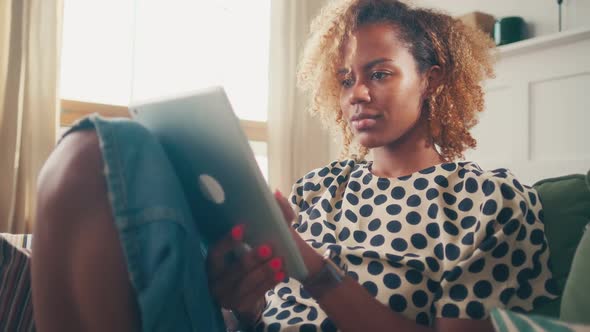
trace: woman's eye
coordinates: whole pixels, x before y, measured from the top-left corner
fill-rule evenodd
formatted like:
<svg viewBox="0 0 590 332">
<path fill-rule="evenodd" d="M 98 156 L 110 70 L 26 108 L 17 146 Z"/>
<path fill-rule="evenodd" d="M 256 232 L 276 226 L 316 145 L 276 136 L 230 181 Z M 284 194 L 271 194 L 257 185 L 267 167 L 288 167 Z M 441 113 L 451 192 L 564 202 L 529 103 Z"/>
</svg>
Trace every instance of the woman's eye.
<svg viewBox="0 0 590 332">
<path fill-rule="evenodd" d="M 390 74 L 386 73 L 387 72 L 375 72 L 371 75 L 371 79 L 374 80 L 379 80 L 383 79 Z"/>
<path fill-rule="evenodd" d="M 348 78 L 341 81 L 341 83 L 342 87 L 347 88 L 351 87 L 354 83 L 352 79 L 350 78 Z"/>
</svg>

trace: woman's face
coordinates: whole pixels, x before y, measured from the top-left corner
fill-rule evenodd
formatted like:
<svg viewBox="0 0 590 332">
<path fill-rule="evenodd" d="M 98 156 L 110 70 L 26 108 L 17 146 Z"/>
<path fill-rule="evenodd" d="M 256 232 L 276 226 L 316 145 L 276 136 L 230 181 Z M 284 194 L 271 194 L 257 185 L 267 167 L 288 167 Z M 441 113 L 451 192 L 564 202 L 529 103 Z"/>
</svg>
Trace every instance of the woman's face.
<svg viewBox="0 0 590 332">
<path fill-rule="evenodd" d="M 353 34 L 345 46 L 343 56 L 343 65 L 338 74 L 341 83 L 340 104 L 344 116 L 348 121 L 353 132 L 362 145 L 369 148 L 394 145 L 399 142 L 402 137 L 416 127 L 421 118 L 422 98 L 425 85 L 423 77 L 417 72 L 417 65 L 409 50 L 398 37 L 397 29 L 390 25 L 382 24 L 370 24 L 361 27 Z"/>
</svg>

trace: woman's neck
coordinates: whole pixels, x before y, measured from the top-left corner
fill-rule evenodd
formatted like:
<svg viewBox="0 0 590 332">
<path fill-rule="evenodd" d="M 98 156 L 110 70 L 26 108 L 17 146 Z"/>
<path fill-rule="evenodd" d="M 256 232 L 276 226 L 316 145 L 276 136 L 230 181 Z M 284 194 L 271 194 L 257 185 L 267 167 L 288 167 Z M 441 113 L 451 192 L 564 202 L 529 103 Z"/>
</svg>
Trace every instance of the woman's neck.
<svg viewBox="0 0 590 332">
<path fill-rule="evenodd" d="M 380 177 L 386 177 L 393 178 L 411 174 L 422 169 L 438 164 L 444 161 L 442 157 L 436 150 L 433 144 L 429 142 L 427 131 L 425 126 L 418 126 L 392 144 L 372 149 L 373 156 L 374 160 L 371 169 L 372 173 Z"/>
</svg>

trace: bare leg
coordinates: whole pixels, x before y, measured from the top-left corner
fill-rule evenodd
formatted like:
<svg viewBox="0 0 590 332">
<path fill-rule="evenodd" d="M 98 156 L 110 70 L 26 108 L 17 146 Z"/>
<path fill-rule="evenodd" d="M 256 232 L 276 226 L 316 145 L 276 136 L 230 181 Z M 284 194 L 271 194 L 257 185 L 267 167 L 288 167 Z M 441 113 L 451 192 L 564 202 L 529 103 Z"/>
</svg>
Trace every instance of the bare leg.
<svg viewBox="0 0 590 332">
<path fill-rule="evenodd" d="M 92 131 L 80 131 L 68 135 L 52 154 L 43 169 L 39 180 L 38 209 L 34 232 L 32 263 L 32 285 L 35 321 L 38 331 L 128 331 L 139 330 L 140 322 L 135 296 L 129 279 L 120 243 L 111 212 L 103 170 L 103 164 L 96 133 Z"/>
</svg>

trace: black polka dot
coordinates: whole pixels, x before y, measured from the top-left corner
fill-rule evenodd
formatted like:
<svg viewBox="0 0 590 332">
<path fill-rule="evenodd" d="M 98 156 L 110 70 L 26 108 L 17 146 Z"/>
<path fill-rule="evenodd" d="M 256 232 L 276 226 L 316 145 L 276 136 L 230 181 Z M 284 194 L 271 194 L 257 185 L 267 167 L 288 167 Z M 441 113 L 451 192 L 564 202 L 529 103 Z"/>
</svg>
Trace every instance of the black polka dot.
<svg viewBox="0 0 590 332">
<path fill-rule="evenodd" d="M 459 309 L 457 305 L 450 303 L 448 303 L 444 305 L 441 312 L 443 317 L 454 318 L 458 318 L 459 316 Z"/>
<path fill-rule="evenodd" d="M 407 266 L 415 269 L 419 271 L 424 272 L 425 270 L 425 266 L 423 262 L 419 260 L 415 259 L 412 259 L 407 262 Z M 406 256 L 410 256 L 410 253 L 408 253 L 404 255 Z"/>
<path fill-rule="evenodd" d="M 377 247 L 383 245 L 385 241 L 385 239 L 383 235 L 379 234 L 377 235 L 376 235 L 370 240 L 370 244 L 373 246 Z"/>
<path fill-rule="evenodd" d="M 358 242 L 364 242 L 367 237 L 367 236 L 366 232 L 359 230 L 357 230 L 353 232 L 353 238 Z"/>
<path fill-rule="evenodd" d="M 421 219 L 421 218 L 420 214 L 414 211 L 407 213 L 406 220 L 407 222 L 412 225 L 416 225 L 420 223 Z"/>
<path fill-rule="evenodd" d="M 373 297 L 377 296 L 378 290 L 378 288 L 376 284 L 375 283 L 370 281 L 367 281 L 362 284 L 362 285 Z"/>
<path fill-rule="evenodd" d="M 400 287 L 401 285 L 401 278 L 397 275 L 392 273 L 388 273 L 383 277 L 383 281 L 386 287 L 390 289 L 396 289 Z"/>
<path fill-rule="evenodd" d="M 489 281 L 485 280 L 481 280 L 477 282 L 476 282 L 474 286 L 473 291 L 476 296 L 480 298 L 486 298 L 490 296 L 492 292 L 492 285 Z"/>
<path fill-rule="evenodd" d="M 278 311 L 279 310 L 275 307 L 274 307 L 269 310 L 267 310 L 264 314 L 265 317 L 270 317 L 275 315 Z"/>
<path fill-rule="evenodd" d="M 527 235 L 527 231 L 525 226 L 524 228 L 524 225 L 521 225 L 518 233 L 516 239 L 517 241 L 521 241 L 525 239 Z"/>
<path fill-rule="evenodd" d="M 460 211 L 466 212 L 472 209 L 473 205 L 473 201 L 472 200 L 468 198 L 465 198 L 459 203 L 458 207 Z"/>
<path fill-rule="evenodd" d="M 468 268 L 468 271 L 472 273 L 478 273 L 482 271 L 484 269 L 485 265 L 485 258 L 481 257 L 483 258 L 480 258 L 471 263 Z"/>
<path fill-rule="evenodd" d="M 445 214 L 448 218 L 452 220 L 456 220 L 458 217 L 458 216 L 457 212 L 451 209 L 445 207 L 443 210 Z"/>
<path fill-rule="evenodd" d="M 431 280 L 433 279 L 428 279 L 427 282 L 427 287 L 430 292 L 435 293 L 436 293 L 440 291 L 440 285 L 438 282 Z"/>
<path fill-rule="evenodd" d="M 420 205 L 421 201 L 420 197 L 417 195 L 410 195 L 412 196 L 408 197 L 406 204 L 411 207 L 416 207 Z"/>
<path fill-rule="evenodd" d="M 518 267 L 522 265 L 526 260 L 526 253 L 522 250 L 520 249 L 516 249 L 512 254 L 511 261 L 512 265 L 516 267 Z"/>
<path fill-rule="evenodd" d="M 396 215 L 400 213 L 402 209 L 400 205 L 396 204 L 391 204 L 387 206 L 386 211 L 388 214 L 393 216 Z"/>
<path fill-rule="evenodd" d="M 504 199 L 508 200 L 512 200 L 515 196 L 515 192 L 514 191 L 511 187 L 504 183 L 500 185 L 500 190 Z"/>
<path fill-rule="evenodd" d="M 446 170 L 450 172 L 454 171 L 457 167 L 458 166 L 454 163 L 445 163 L 440 166 L 445 170 Z"/>
<path fill-rule="evenodd" d="M 361 187 L 360 183 L 359 183 L 356 181 L 350 181 L 348 185 L 348 186 L 352 191 L 356 192 L 360 191 Z"/>
<path fill-rule="evenodd" d="M 375 251 L 371 250 L 367 250 L 363 252 L 363 257 L 378 259 L 380 259 L 380 255 Z"/>
<path fill-rule="evenodd" d="M 503 290 L 500 295 L 500 301 L 505 305 L 509 304 L 508 303 L 515 293 L 515 289 L 513 288 L 507 288 Z"/>
<path fill-rule="evenodd" d="M 311 296 L 304 288 L 300 288 L 300 297 L 304 299 L 310 299 L 311 297 Z"/>
<path fill-rule="evenodd" d="M 473 232 L 469 232 L 461 239 L 461 243 L 465 245 L 472 245 L 474 242 L 474 234 Z"/>
<path fill-rule="evenodd" d="M 517 219 L 513 219 L 506 223 L 502 229 L 503 233 L 508 236 L 512 235 L 513 233 L 517 231 L 519 226 L 520 226 L 520 221 Z"/>
<path fill-rule="evenodd" d="M 492 273 L 493 279 L 499 282 L 504 282 L 508 280 L 510 272 L 509 267 L 505 264 L 498 264 L 494 266 Z"/>
<path fill-rule="evenodd" d="M 324 187 L 328 187 L 333 183 L 334 179 L 333 177 L 326 177 L 325 179 L 324 177 L 323 183 Z"/>
<path fill-rule="evenodd" d="M 440 228 L 438 224 L 436 223 L 431 223 L 427 225 L 426 228 L 427 235 L 434 239 L 437 239 L 440 235 Z"/>
<path fill-rule="evenodd" d="M 363 184 L 367 185 L 368 184 L 369 184 L 373 177 L 374 176 L 370 173 L 369 173 L 365 175 L 362 180 Z"/>
<path fill-rule="evenodd" d="M 527 299 L 531 296 L 532 292 L 532 288 L 530 284 L 527 282 L 523 282 L 525 283 L 521 283 L 519 288 L 517 289 L 516 293 L 519 298 L 525 300 L 523 299 Z"/>
<path fill-rule="evenodd" d="M 322 243 L 336 243 L 336 240 L 333 234 L 329 233 L 328 233 L 324 235 L 322 239 Z"/>
<path fill-rule="evenodd" d="M 482 191 L 484 192 L 485 196 L 490 196 L 495 190 L 495 185 L 492 181 L 488 180 L 485 180 L 482 184 Z"/>
<path fill-rule="evenodd" d="M 479 248 L 484 251 L 488 251 L 492 249 L 496 246 L 497 242 L 497 238 L 494 236 L 492 236 L 485 239 L 480 243 Z"/>
<path fill-rule="evenodd" d="M 445 192 L 443 194 L 443 198 L 446 204 L 451 205 L 455 204 L 457 198 L 453 195 L 449 193 Z"/>
<path fill-rule="evenodd" d="M 368 217 L 372 214 L 373 210 L 373 208 L 370 204 L 366 204 L 361 207 L 359 211 L 360 215 L 364 217 Z"/>
<path fill-rule="evenodd" d="M 279 332 L 281 328 L 281 324 L 277 322 L 276 322 L 269 324 L 267 327 L 267 331 L 272 332 Z"/>
<path fill-rule="evenodd" d="M 460 248 L 454 244 L 452 243 L 448 243 L 445 247 L 445 257 L 450 260 L 455 260 L 459 258 L 460 254 Z"/>
<path fill-rule="evenodd" d="M 398 239 L 394 239 L 391 244 L 392 248 L 398 251 L 404 251 L 407 249 L 408 245 L 406 241 L 402 238 L 396 238 Z"/>
<path fill-rule="evenodd" d="M 449 184 L 447 178 L 441 175 L 439 175 L 434 178 L 434 182 L 440 186 L 440 187 L 447 188 Z"/>
<path fill-rule="evenodd" d="M 302 325 L 301 325 L 299 329 L 299 332 L 317 332 L 317 328 L 316 326 L 312 324 L 307 323 Z"/>
<path fill-rule="evenodd" d="M 394 187 L 391 192 L 391 196 L 395 199 L 397 199 L 399 200 L 404 198 L 405 194 L 405 189 L 402 187 L 401 187 L 397 186 L 399 187 Z"/>
<path fill-rule="evenodd" d="M 427 190 L 426 195 L 427 199 L 430 200 L 431 200 L 439 196 L 439 192 L 438 190 L 434 188 L 431 188 Z"/>
<path fill-rule="evenodd" d="M 528 195 L 529 195 L 529 199 L 531 202 L 532 206 L 535 206 L 537 202 L 537 197 L 533 192 L 529 192 Z"/>
<path fill-rule="evenodd" d="M 482 303 L 478 301 L 472 301 L 467 304 L 467 306 L 466 311 L 469 316 L 474 319 L 481 319 L 485 316 L 485 311 L 484 307 Z"/>
<path fill-rule="evenodd" d="M 350 204 L 354 205 L 357 205 L 359 203 L 359 199 L 358 198 L 355 194 L 349 193 L 346 195 L 346 199 Z"/>
<path fill-rule="evenodd" d="M 438 206 L 436 203 L 432 203 L 429 207 L 427 213 L 430 218 L 434 219 L 437 217 L 438 211 Z"/>
<path fill-rule="evenodd" d="M 516 188 L 517 189 L 521 192 L 524 192 L 524 189 L 518 180 L 515 179 L 514 178 L 513 183 Z"/>
<path fill-rule="evenodd" d="M 463 285 L 462 284 L 458 284 L 453 286 L 452 286 L 449 293 L 451 298 L 452 299 L 456 301 L 460 301 L 464 300 L 467 296 L 468 292 L 467 288 Z"/>
<path fill-rule="evenodd" d="M 422 290 L 418 290 L 414 292 L 412 296 L 412 300 L 415 306 L 419 308 L 421 308 L 425 306 L 428 302 L 428 297 L 427 293 Z"/>
<path fill-rule="evenodd" d="M 362 192 L 361 197 L 364 199 L 370 199 L 373 195 L 374 193 L 372 189 L 371 188 L 367 188 Z"/>
<path fill-rule="evenodd" d="M 381 220 L 377 218 L 375 219 L 374 219 L 370 222 L 369 222 L 368 226 L 368 230 L 372 231 L 376 231 L 380 228 L 381 224 Z"/>
<path fill-rule="evenodd" d="M 435 256 L 441 260 L 444 259 L 444 248 L 442 243 L 440 243 L 435 246 L 434 251 Z"/>
<path fill-rule="evenodd" d="M 401 224 L 399 221 L 393 220 L 394 221 L 390 221 L 386 226 L 388 231 L 392 233 L 396 233 L 400 231 L 401 229 Z"/>
<path fill-rule="evenodd" d="M 465 188 L 467 192 L 472 193 L 473 193 L 477 192 L 478 188 L 478 184 L 476 180 L 472 178 L 468 178 L 465 182 Z"/>
<path fill-rule="evenodd" d="M 328 318 L 325 318 L 320 325 L 320 328 L 322 332 L 337 332 L 337 328 L 333 322 Z"/>
<path fill-rule="evenodd" d="M 527 213 L 525 217 L 527 223 L 531 225 L 534 224 L 535 220 L 535 218 L 534 214 L 530 209 Z"/>
<path fill-rule="evenodd" d="M 530 240 L 532 244 L 536 245 L 540 245 L 544 240 L 544 235 L 542 230 L 538 229 L 534 229 L 530 234 Z"/>
<path fill-rule="evenodd" d="M 454 187 L 453 189 L 455 193 L 460 193 L 463 189 L 464 185 L 464 181 L 460 181 L 462 182 L 457 183 Z M 460 175 L 461 179 L 463 176 Z"/>
<path fill-rule="evenodd" d="M 496 218 L 499 223 L 503 225 L 509 221 L 512 218 L 513 214 L 513 210 L 509 207 L 504 207 L 498 214 Z"/>
<path fill-rule="evenodd" d="M 386 202 L 387 200 L 387 196 L 380 194 L 381 195 L 377 195 L 374 199 L 374 204 L 376 205 L 380 205 Z"/>
<path fill-rule="evenodd" d="M 392 310 L 396 312 L 402 312 L 406 309 L 407 305 L 407 301 L 406 300 L 403 296 L 398 294 L 393 294 L 389 299 L 389 305 Z"/>
<path fill-rule="evenodd" d="M 323 229 L 323 228 L 322 224 L 318 222 L 314 222 L 311 226 L 311 234 L 314 236 L 319 236 L 321 233 Z"/>
<path fill-rule="evenodd" d="M 318 318 L 318 312 L 316 308 L 312 307 L 310 307 L 309 314 L 308 312 L 307 319 L 308 321 L 312 321 Z"/>
<path fill-rule="evenodd" d="M 321 201 L 321 206 L 326 213 L 328 213 L 332 212 L 333 209 L 329 201 L 330 200 L 325 199 Z"/>
<path fill-rule="evenodd" d="M 426 168 L 419 171 L 419 173 L 424 174 L 430 174 L 434 172 L 436 168 L 435 166 L 431 166 L 431 167 Z"/>
<path fill-rule="evenodd" d="M 509 247 L 508 243 L 504 241 L 503 242 L 497 245 L 492 252 L 492 256 L 496 258 L 501 258 L 505 256 L 508 253 Z"/>
<path fill-rule="evenodd" d="M 343 227 L 339 234 L 338 233 L 338 238 L 340 241 L 344 241 L 349 238 L 350 234 L 350 230 L 346 227 Z"/>
<path fill-rule="evenodd" d="M 355 255 L 349 254 L 345 256 L 349 262 L 354 265 L 359 265 L 361 264 L 363 260 L 362 258 Z"/>
<path fill-rule="evenodd" d="M 422 249 L 426 248 L 427 244 L 427 240 L 425 236 L 421 234 L 417 233 L 411 236 L 411 242 L 413 246 L 417 249 Z"/>
<path fill-rule="evenodd" d="M 428 185 L 428 180 L 427 180 L 424 178 L 419 178 L 414 181 L 414 188 L 418 190 L 422 190 L 426 188 Z"/>
<path fill-rule="evenodd" d="M 277 314 L 276 319 L 278 320 L 282 320 L 288 318 L 290 315 L 290 311 L 288 310 L 284 310 Z"/>
<path fill-rule="evenodd" d="M 467 216 L 461 220 L 461 227 L 464 229 L 468 229 L 474 225 L 477 221 L 477 219 L 473 216 Z"/>
<path fill-rule="evenodd" d="M 380 190 L 384 190 L 383 191 L 388 189 L 391 183 L 389 179 L 383 178 L 379 178 L 377 182 L 377 186 Z"/>
<path fill-rule="evenodd" d="M 448 221 L 445 221 L 443 224 L 443 228 L 447 234 L 451 235 L 452 236 L 456 236 L 459 234 L 459 230 L 456 226 L 456 225 Z"/>
<path fill-rule="evenodd" d="M 328 220 L 323 220 L 323 225 L 328 228 L 334 231 L 335 229 L 336 231 L 336 225 L 333 223 L 326 221 Z"/>
<path fill-rule="evenodd" d="M 437 272 L 440 270 L 440 266 L 438 262 L 435 258 L 431 257 L 426 257 L 426 262 L 428 266 L 433 272 Z"/>
<path fill-rule="evenodd" d="M 495 200 L 491 199 L 485 202 L 483 206 L 482 211 L 485 215 L 493 215 L 497 210 L 497 204 Z"/>
<path fill-rule="evenodd" d="M 293 325 L 303 322 L 303 319 L 299 317 L 295 317 L 290 319 L 286 322 L 288 323 L 286 324 Z"/>
<path fill-rule="evenodd" d="M 421 312 L 416 315 L 416 322 L 421 325 L 425 326 L 429 326 L 430 324 L 430 320 L 428 314 L 425 312 Z"/>
<path fill-rule="evenodd" d="M 320 217 L 321 216 L 321 212 L 317 209 L 313 208 L 315 209 L 312 209 L 309 215 L 311 220 L 314 220 Z"/>
<path fill-rule="evenodd" d="M 356 223 L 358 221 L 358 217 L 357 216 L 354 212 L 350 210 L 346 210 L 345 213 L 345 217 L 350 221 L 354 223 Z"/>
</svg>

